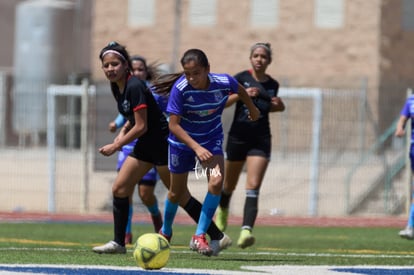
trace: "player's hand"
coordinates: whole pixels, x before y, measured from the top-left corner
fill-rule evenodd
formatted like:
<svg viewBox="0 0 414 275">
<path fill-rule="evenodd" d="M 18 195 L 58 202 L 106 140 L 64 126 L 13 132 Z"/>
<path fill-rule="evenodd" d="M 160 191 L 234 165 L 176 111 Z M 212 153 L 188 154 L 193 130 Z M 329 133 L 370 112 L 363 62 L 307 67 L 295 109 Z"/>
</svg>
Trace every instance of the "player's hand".
<svg viewBox="0 0 414 275">
<path fill-rule="evenodd" d="M 271 100 L 272 104 L 276 105 L 280 105 L 283 104 L 283 103 L 280 97 L 272 97 Z"/>
<path fill-rule="evenodd" d="M 213 156 L 213 154 L 208 150 L 201 146 L 199 146 L 195 151 L 196 154 L 198 159 L 203 163 L 204 162 L 208 162 Z"/>
<path fill-rule="evenodd" d="M 113 144 L 108 144 L 104 146 L 100 148 L 99 147 L 99 151 L 102 155 L 106 156 L 110 156 L 116 152 L 117 151 L 118 151 L 117 147 Z"/>
<path fill-rule="evenodd" d="M 397 127 L 395 134 L 396 137 L 403 137 L 405 134 L 405 130 L 403 129 L 398 129 Z"/>
<path fill-rule="evenodd" d="M 108 126 L 109 131 L 111 132 L 115 132 L 117 129 L 115 122 L 110 122 Z"/>
<path fill-rule="evenodd" d="M 271 99 L 271 103 L 270 112 L 281 112 L 285 110 L 285 106 L 284 103 L 280 97 L 272 97 Z"/>
<path fill-rule="evenodd" d="M 253 98 L 258 96 L 259 94 L 259 88 L 255 87 L 248 87 L 250 88 L 246 88 L 246 91 L 250 98 L 251 97 Z"/>
<path fill-rule="evenodd" d="M 259 109 L 256 106 L 254 109 L 250 111 L 248 117 L 251 121 L 255 121 L 259 119 L 260 113 Z"/>
</svg>

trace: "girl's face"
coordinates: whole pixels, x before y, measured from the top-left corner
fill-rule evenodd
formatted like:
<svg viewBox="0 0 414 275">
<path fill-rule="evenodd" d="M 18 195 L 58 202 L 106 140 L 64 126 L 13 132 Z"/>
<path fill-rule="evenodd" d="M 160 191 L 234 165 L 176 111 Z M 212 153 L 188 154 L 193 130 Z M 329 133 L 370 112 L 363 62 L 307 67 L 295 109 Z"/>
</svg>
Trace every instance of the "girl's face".
<svg viewBox="0 0 414 275">
<path fill-rule="evenodd" d="M 258 47 L 251 53 L 250 60 L 252 67 L 255 71 L 262 71 L 262 72 L 266 71 L 267 68 L 270 63 L 270 59 L 268 55 L 266 50 L 262 47 Z"/>
<path fill-rule="evenodd" d="M 120 81 L 123 81 L 127 72 L 128 66 L 127 62 L 123 62 L 119 56 L 113 53 L 108 53 L 104 55 L 102 62 L 102 68 L 105 74 L 105 75 L 110 82 L 114 82 L 116 83 Z"/>
<path fill-rule="evenodd" d="M 196 89 L 202 90 L 206 90 L 209 86 L 209 78 L 208 80 L 209 67 L 203 67 L 199 65 L 199 64 L 192 60 L 183 65 L 184 73 L 187 80 L 192 87 Z"/>
<path fill-rule="evenodd" d="M 146 70 L 145 66 L 143 62 L 139 60 L 133 60 L 132 63 L 132 73 L 137 77 L 142 80 L 146 80 L 148 76 L 148 74 Z"/>
</svg>

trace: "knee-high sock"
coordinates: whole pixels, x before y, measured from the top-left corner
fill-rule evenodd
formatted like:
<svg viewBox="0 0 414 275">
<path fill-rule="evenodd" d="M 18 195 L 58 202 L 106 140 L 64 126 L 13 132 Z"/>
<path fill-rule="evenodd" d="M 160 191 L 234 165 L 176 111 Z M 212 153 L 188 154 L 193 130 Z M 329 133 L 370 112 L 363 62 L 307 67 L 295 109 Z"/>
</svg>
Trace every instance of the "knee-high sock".
<svg viewBox="0 0 414 275">
<path fill-rule="evenodd" d="M 196 235 L 204 234 L 208 231 L 207 230 L 211 223 L 214 214 L 218 206 L 220 199 L 220 195 L 214 195 L 208 192 L 203 203 L 196 231 Z"/>
<path fill-rule="evenodd" d="M 148 210 L 152 216 L 155 216 L 159 214 L 160 213 L 157 200 L 156 200 L 154 204 L 152 205 L 147 207 Z"/>
<path fill-rule="evenodd" d="M 414 227 L 414 203 L 412 203 L 410 208 L 409 217 L 408 219 L 407 226 L 412 227 Z"/>
<path fill-rule="evenodd" d="M 114 241 L 120 245 L 124 246 L 125 244 L 125 233 L 128 220 L 129 204 L 129 197 L 121 198 L 114 197 L 113 200 L 113 206 L 114 228 Z"/>
<path fill-rule="evenodd" d="M 133 212 L 133 205 L 129 205 L 128 220 L 126 228 L 126 232 L 125 230 L 126 233 L 131 233 L 131 227 Z"/>
<path fill-rule="evenodd" d="M 232 196 L 232 193 L 226 193 L 223 191 L 222 190 L 220 202 L 220 207 L 223 208 L 229 208 L 230 201 Z"/>
<path fill-rule="evenodd" d="M 172 226 L 179 204 L 177 203 L 172 203 L 167 197 L 165 204 L 164 216 L 164 220 L 162 228 L 162 232 L 168 236 L 171 236 L 172 234 Z"/>
<path fill-rule="evenodd" d="M 258 203 L 259 191 L 255 190 L 246 190 L 246 198 L 244 208 L 243 223 L 242 228 L 245 229 L 249 229 L 249 230 L 253 229 L 254 224 L 257 216 L 258 210 Z"/>
<path fill-rule="evenodd" d="M 185 206 L 184 209 L 193 220 L 194 220 L 197 224 L 200 218 L 200 214 L 202 209 L 202 206 L 200 202 L 193 197 L 191 197 Z M 211 223 L 207 230 L 207 234 L 209 235 L 211 240 L 219 240 L 223 238 L 223 233 L 219 230 L 214 222 L 211 222 Z"/>
</svg>

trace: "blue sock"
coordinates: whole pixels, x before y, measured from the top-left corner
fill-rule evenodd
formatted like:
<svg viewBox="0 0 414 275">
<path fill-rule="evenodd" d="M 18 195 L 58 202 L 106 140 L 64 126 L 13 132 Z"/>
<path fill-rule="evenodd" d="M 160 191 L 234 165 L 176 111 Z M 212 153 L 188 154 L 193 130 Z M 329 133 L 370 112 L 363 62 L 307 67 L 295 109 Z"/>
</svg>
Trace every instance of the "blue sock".
<svg viewBox="0 0 414 275">
<path fill-rule="evenodd" d="M 160 211 L 159 211 L 157 199 L 154 204 L 150 206 L 147 207 L 148 210 L 152 216 L 154 216 L 158 215 Z"/>
<path fill-rule="evenodd" d="M 204 234 L 208 231 L 207 230 L 210 225 L 215 212 L 219 204 L 221 195 L 214 195 L 208 192 L 203 203 L 196 231 L 196 235 Z"/>
<path fill-rule="evenodd" d="M 408 219 L 407 226 L 412 227 L 414 227 L 414 203 L 412 203 L 410 208 L 409 217 Z"/>
<path fill-rule="evenodd" d="M 178 203 L 173 203 L 167 198 L 165 202 L 164 216 L 164 220 L 162 228 L 162 232 L 168 236 L 171 236 L 172 234 L 172 225 L 179 206 Z"/>
<path fill-rule="evenodd" d="M 129 207 L 128 218 L 128 220 L 126 228 L 126 233 L 131 233 L 131 227 L 133 212 L 133 207 L 131 204 Z"/>
</svg>

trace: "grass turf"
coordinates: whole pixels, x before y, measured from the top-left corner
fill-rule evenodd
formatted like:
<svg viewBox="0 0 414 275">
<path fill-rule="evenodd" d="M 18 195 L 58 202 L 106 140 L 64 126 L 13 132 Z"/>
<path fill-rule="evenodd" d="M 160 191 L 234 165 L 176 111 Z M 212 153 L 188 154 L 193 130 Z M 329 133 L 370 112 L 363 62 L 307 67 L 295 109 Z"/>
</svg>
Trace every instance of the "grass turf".
<svg viewBox="0 0 414 275">
<path fill-rule="evenodd" d="M 398 230 L 394 228 L 302 227 L 276 227 L 258 226 L 253 230 L 257 240 L 254 246 L 243 250 L 238 248 L 236 244 L 240 228 L 230 226 L 226 233 L 233 239 L 233 246 L 223 252 L 217 257 L 205 257 L 189 250 L 188 245 L 191 236 L 196 228 L 192 225 L 175 225 L 170 259 L 166 267 L 173 268 L 206 268 L 206 261 L 209 269 L 228 270 L 239 270 L 241 266 L 268 265 L 401 265 L 409 266 L 414 264 L 413 241 L 406 240 L 399 238 L 397 234 Z M 136 266 L 135 262 L 132 256 L 133 246 L 129 245 L 127 255 L 105 255 L 96 254 L 91 251 L 92 246 L 103 244 L 112 238 L 113 225 L 106 223 L 0 223 L 0 264 L 62 264 L 83 265 Z M 151 232 L 153 226 L 146 224 L 133 224 L 134 240 L 141 234 Z"/>
</svg>

